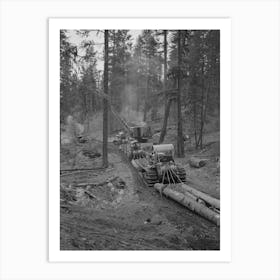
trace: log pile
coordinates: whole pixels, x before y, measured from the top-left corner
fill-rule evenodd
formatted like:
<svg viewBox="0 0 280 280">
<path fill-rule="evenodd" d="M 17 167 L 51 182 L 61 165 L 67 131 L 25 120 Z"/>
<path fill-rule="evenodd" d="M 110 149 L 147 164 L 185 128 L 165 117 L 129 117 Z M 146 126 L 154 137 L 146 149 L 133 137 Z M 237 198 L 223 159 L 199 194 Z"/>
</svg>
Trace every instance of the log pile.
<svg viewBox="0 0 280 280">
<path fill-rule="evenodd" d="M 190 193 L 204 201 L 207 204 L 217 209 L 220 209 L 220 200 L 217 199 L 208 195 L 185 184 L 181 184 L 181 188 L 186 191 Z"/>
<path fill-rule="evenodd" d="M 155 189 L 166 196 L 172 199 L 196 213 L 207 219 L 212 222 L 218 226 L 220 225 L 220 201 L 187 185 L 183 183 L 181 184 L 176 184 L 176 188 L 172 187 L 172 184 L 168 185 L 158 183 L 154 185 Z"/>
</svg>

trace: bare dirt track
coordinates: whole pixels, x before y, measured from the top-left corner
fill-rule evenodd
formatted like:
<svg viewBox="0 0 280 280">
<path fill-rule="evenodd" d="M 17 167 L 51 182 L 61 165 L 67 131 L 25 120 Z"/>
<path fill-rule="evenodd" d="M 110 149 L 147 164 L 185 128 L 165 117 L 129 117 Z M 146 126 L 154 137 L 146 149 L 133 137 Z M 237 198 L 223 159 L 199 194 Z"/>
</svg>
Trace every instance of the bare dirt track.
<svg viewBox="0 0 280 280">
<path fill-rule="evenodd" d="M 60 246 L 61 250 L 220 250 L 220 230 L 215 225 L 178 204 L 162 196 L 153 189 L 145 186 L 135 170 L 123 155 L 118 151 L 117 147 L 110 145 L 109 157 L 110 167 L 104 170 L 98 169 L 90 171 L 65 172 L 61 173 L 61 181 Z M 80 144 L 78 148 L 70 145 L 64 145 L 61 151 L 61 169 L 74 168 L 95 168 L 101 165 L 101 158 L 90 159 L 83 154 L 83 149 L 101 149 L 101 143 L 92 143 Z M 92 185 L 79 187 L 79 183 L 95 183 Z M 111 182 L 99 185 L 110 178 Z M 212 190 L 215 195 L 215 181 Z M 203 177 L 198 183 L 204 184 Z M 196 170 L 191 172 L 200 172 Z"/>
</svg>

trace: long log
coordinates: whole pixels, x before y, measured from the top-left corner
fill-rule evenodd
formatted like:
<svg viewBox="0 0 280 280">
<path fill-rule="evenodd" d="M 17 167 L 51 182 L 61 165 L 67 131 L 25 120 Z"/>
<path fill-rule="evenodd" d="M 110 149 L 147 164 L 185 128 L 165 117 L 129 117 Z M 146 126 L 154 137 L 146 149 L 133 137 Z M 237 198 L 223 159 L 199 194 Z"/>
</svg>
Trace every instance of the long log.
<svg viewBox="0 0 280 280">
<path fill-rule="evenodd" d="M 204 159 L 200 159 L 192 157 L 191 159 L 190 157 L 189 163 L 191 167 L 199 168 L 204 166 L 205 164 L 206 166 L 206 160 Z"/>
<path fill-rule="evenodd" d="M 80 172 L 85 171 L 96 171 L 106 169 L 103 167 L 95 167 L 97 168 L 92 168 L 76 169 L 64 169 L 60 170 L 60 174 L 62 172 L 78 172 L 82 171 Z"/>
<path fill-rule="evenodd" d="M 208 195 L 209 194 L 204 193 L 189 186 L 184 183 L 180 184 L 180 186 L 183 190 L 184 190 L 191 193 L 192 194 L 203 200 L 207 203 L 218 209 L 220 209 L 220 200 L 217 199 Z"/>
<path fill-rule="evenodd" d="M 166 196 L 172 199 L 191 210 L 212 222 L 218 226 L 220 225 L 220 215 L 217 213 L 208 208 L 202 204 L 198 202 L 191 197 L 171 189 L 169 186 L 165 186 L 162 184 L 157 183 L 154 186 L 155 189 Z"/>
<path fill-rule="evenodd" d="M 118 179 L 119 177 L 120 176 L 115 176 L 113 177 L 101 182 L 96 182 L 92 183 L 88 182 L 89 183 L 79 183 L 74 185 L 74 187 L 79 188 L 84 188 L 88 186 L 94 187 L 97 186 L 102 186 L 108 184 L 110 182 L 112 182 Z"/>
</svg>

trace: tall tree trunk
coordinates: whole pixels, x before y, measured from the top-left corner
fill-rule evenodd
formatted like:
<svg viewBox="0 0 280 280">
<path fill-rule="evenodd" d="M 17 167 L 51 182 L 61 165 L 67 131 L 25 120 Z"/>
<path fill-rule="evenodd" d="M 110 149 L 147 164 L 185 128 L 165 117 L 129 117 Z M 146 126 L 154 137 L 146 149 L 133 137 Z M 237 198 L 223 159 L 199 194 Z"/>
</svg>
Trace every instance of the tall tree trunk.
<svg viewBox="0 0 280 280">
<path fill-rule="evenodd" d="M 201 150 L 203 147 L 203 140 L 204 126 L 206 119 L 207 106 L 208 100 L 208 95 L 210 88 L 210 83 L 209 83 L 206 91 L 205 94 L 203 92 L 202 103 L 203 101 L 201 112 L 201 123 L 200 132 L 200 136 L 199 140 L 200 148 Z M 203 90 L 204 92 L 204 87 Z"/>
<path fill-rule="evenodd" d="M 196 107 L 197 105 L 195 100 L 193 106 L 194 106 L 193 110 L 193 114 L 194 128 L 195 144 L 196 149 L 198 148 L 198 144 L 197 131 L 197 116 Z"/>
<path fill-rule="evenodd" d="M 147 118 L 148 106 L 149 90 L 149 80 L 150 64 L 150 58 L 148 58 L 148 66 L 147 73 L 146 86 L 144 106 L 144 114 L 143 119 L 145 122 Z"/>
<path fill-rule="evenodd" d="M 107 98 L 104 98 L 103 99 L 103 167 L 108 167 L 108 102 Z M 107 97 L 108 95 L 108 30 L 105 30 L 104 39 L 105 48 L 104 59 L 104 93 Z"/>
<path fill-rule="evenodd" d="M 138 114 L 140 110 L 140 104 L 139 89 L 139 78 L 137 74 L 136 77 L 136 110 Z"/>
<path fill-rule="evenodd" d="M 201 150 L 203 147 L 202 141 L 203 135 L 203 116 L 204 100 L 204 63 L 202 66 L 202 72 L 201 70 L 202 74 L 201 78 L 202 84 L 201 95 L 201 99 L 200 103 L 201 101 L 200 108 L 201 106 L 200 117 L 200 122 L 199 135 L 199 139 L 198 143 L 200 147 Z"/>
<path fill-rule="evenodd" d="M 111 81 L 112 81 L 110 94 L 111 98 L 110 100 L 111 102 L 111 106 L 113 106 L 118 112 L 118 107 L 117 100 L 120 99 L 120 96 L 118 97 L 115 90 L 114 91 L 115 86 L 113 80 L 114 82 L 115 77 L 115 73 L 116 55 L 116 30 L 110 30 L 111 36 L 110 35 L 110 40 L 112 44 L 111 49 L 111 53 L 112 57 L 111 62 Z M 112 133 L 114 128 L 116 128 L 117 124 L 117 122 L 111 110 L 109 110 L 108 113 L 108 130 L 111 134 Z M 109 39 L 109 34 L 108 36 L 108 41 Z"/>
<path fill-rule="evenodd" d="M 87 126 L 87 132 L 90 133 L 90 121 L 93 114 L 93 92 L 89 92 L 88 99 L 89 106 L 88 110 L 87 123 L 88 128 Z"/>
<path fill-rule="evenodd" d="M 168 99 L 167 86 L 167 30 L 164 30 L 164 81 L 163 86 L 165 98 L 165 109 L 163 125 L 161 131 L 160 137 L 159 139 L 159 143 L 162 143 L 166 134 L 167 125 L 169 113 L 170 112 L 171 100 Z"/>
<path fill-rule="evenodd" d="M 182 31 L 178 30 L 178 87 L 177 106 L 177 151 L 178 157 L 184 157 L 184 150 L 183 131 L 182 126 L 181 99 L 181 84 L 182 80 L 181 75 L 181 66 L 182 62 L 181 53 L 181 32 Z"/>
<path fill-rule="evenodd" d="M 172 104 L 172 98 L 169 98 L 167 101 L 166 107 L 165 110 L 163 125 L 160 136 L 159 140 L 159 144 L 161 144 L 164 140 L 164 138 L 166 134 L 167 125 L 168 121 L 168 117 L 170 112 L 171 102 Z"/>
<path fill-rule="evenodd" d="M 164 91 L 168 90 L 167 89 L 167 30 L 164 30 Z M 167 102 L 167 99 L 166 100 Z"/>
<path fill-rule="evenodd" d="M 92 93 L 92 106 L 93 110 L 92 114 L 94 114 L 97 110 L 97 98 L 96 94 L 97 88 L 97 77 L 96 73 L 97 74 L 95 71 L 97 70 L 94 70 L 95 74 L 94 72 L 94 89 Z"/>
</svg>

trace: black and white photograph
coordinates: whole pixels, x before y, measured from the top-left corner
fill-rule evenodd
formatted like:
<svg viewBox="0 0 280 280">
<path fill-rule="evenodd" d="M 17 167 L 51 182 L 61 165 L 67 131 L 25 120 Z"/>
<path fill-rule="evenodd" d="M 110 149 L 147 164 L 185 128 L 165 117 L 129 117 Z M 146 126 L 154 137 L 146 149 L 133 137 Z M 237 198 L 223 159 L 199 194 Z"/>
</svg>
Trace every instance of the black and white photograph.
<svg viewBox="0 0 280 280">
<path fill-rule="evenodd" d="M 206 0 L 127 1 L 71 0 L 56 1 L 2 0 L 0 4 L 0 155 L 0 279 L 122 280 L 141 279 L 168 280 L 279 279 L 279 135 L 279 42 L 279 0 Z"/>
<path fill-rule="evenodd" d="M 113 29 L 107 30 L 66 30 L 60 29 L 60 250 L 220 250 L 220 59 L 220 30 L 154 30 Z"/>
</svg>

